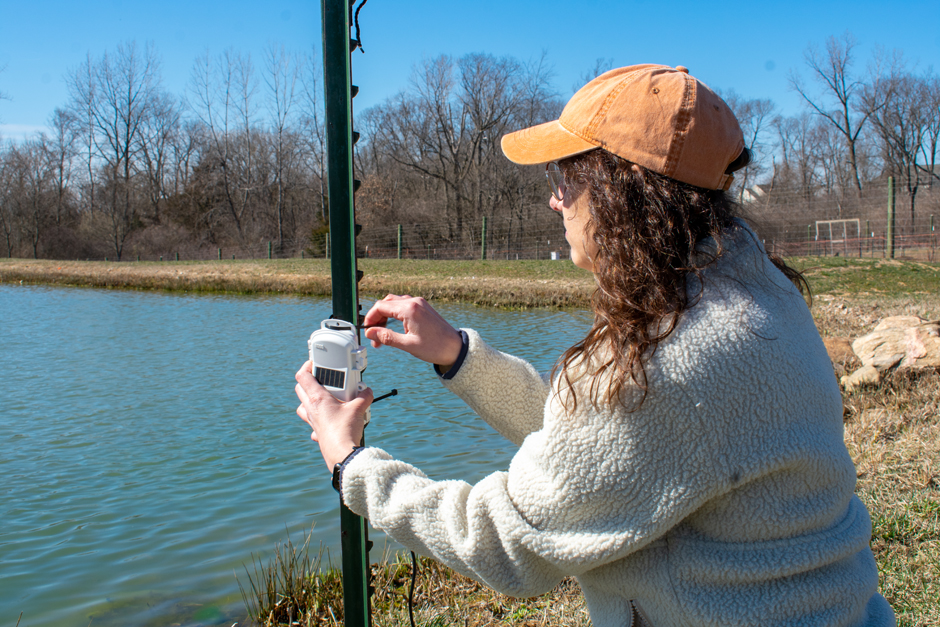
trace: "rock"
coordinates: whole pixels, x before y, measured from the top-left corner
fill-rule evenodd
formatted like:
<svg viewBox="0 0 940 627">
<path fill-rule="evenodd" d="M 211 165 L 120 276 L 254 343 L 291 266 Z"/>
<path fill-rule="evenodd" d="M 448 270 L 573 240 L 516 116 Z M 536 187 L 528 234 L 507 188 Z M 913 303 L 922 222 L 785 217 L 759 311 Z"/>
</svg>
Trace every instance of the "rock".
<svg viewBox="0 0 940 627">
<path fill-rule="evenodd" d="M 940 321 L 928 321 L 915 316 L 898 316 L 883 319 L 872 332 L 855 340 L 851 346 L 863 365 L 872 365 L 882 372 L 893 367 L 918 369 L 940 367 Z"/>
<path fill-rule="evenodd" d="M 896 367 L 900 369 L 919 369 L 940 367 L 940 321 L 928 321 L 916 316 L 896 316 L 883 319 L 872 332 L 855 340 L 852 344 L 853 351 L 864 366 L 847 376 L 843 376 L 840 381 L 847 391 L 864 384 L 876 384 L 880 381 L 881 373 Z"/>
<path fill-rule="evenodd" d="M 914 327 L 922 324 L 928 321 L 916 316 L 891 316 L 883 319 L 877 324 L 872 333 L 888 329 Z"/>
<path fill-rule="evenodd" d="M 851 374 L 841 377 L 840 382 L 845 390 L 849 391 L 862 385 L 875 385 L 879 383 L 881 378 L 879 370 L 874 365 L 865 365 Z"/>
</svg>

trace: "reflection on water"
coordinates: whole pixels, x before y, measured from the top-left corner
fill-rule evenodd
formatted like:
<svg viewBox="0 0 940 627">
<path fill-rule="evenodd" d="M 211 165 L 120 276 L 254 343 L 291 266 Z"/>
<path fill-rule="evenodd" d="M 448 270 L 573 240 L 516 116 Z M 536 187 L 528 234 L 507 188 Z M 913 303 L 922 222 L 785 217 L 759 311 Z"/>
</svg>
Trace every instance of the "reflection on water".
<svg viewBox="0 0 940 627">
<path fill-rule="evenodd" d="M 305 426 L 294 414 L 293 374 L 305 358 L 306 338 L 331 311 L 327 299 L 182 295 L 36 287 L 0 286 L 0 536 L 0 621 L 13 622 L 23 610 L 22 626 L 75 625 L 221 624 L 242 611 L 236 575 L 246 584 L 244 565 L 290 535 L 295 539 L 314 526 L 313 544 L 320 543 L 339 561 L 337 499 L 329 484 L 329 474 Z M 465 405 L 443 389 L 429 367 L 395 350 L 370 350 L 366 380 L 379 395 L 396 386 L 401 394 L 376 406 L 366 439 L 423 469 L 430 477 L 475 480 L 507 465 L 515 448 L 474 416 Z M 591 319 L 583 312 L 503 312 L 446 304 L 439 309 L 455 325 L 475 328 L 494 346 L 526 358 L 543 370 L 585 331 Z M 378 548 L 385 539 L 373 531 Z"/>
</svg>

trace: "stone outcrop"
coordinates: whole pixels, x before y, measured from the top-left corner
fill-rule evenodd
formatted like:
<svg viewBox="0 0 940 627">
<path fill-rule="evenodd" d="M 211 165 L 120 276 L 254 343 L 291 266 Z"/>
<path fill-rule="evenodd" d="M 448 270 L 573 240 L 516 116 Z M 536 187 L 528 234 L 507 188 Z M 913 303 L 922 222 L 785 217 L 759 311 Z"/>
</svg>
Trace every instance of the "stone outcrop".
<svg viewBox="0 0 940 627">
<path fill-rule="evenodd" d="M 855 340 L 852 344 L 852 350 L 863 366 L 851 374 L 841 378 L 841 383 L 847 390 L 863 384 L 878 384 L 883 373 L 894 368 L 905 369 L 940 368 L 940 321 L 928 321 L 916 316 L 895 316 L 883 319 L 872 332 Z"/>
</svg>

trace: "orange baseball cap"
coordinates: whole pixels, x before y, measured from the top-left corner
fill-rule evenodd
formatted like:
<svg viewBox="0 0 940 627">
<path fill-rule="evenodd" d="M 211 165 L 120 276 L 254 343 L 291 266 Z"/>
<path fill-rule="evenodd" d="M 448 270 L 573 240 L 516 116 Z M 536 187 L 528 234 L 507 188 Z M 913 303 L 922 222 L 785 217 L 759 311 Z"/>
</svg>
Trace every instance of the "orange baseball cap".
<svg viewBox="0 0 940 627">
<path fill-rule="evenodd" d="M 557 120 L 504 135 L 501 142 L 503 152 L 511 161 L 525 165 L 547 163 L 599 148 L 668 177 L 696 186 L 711 189 L 728 189 L 734 176 L 726 171 L 745 149 L 742 131 L 732 111 L 724 101 L 704 84 L 688 74 L 687 68 L 645 64 L 611 70 L 590 81 L 572 97 Z"/>
</svg>

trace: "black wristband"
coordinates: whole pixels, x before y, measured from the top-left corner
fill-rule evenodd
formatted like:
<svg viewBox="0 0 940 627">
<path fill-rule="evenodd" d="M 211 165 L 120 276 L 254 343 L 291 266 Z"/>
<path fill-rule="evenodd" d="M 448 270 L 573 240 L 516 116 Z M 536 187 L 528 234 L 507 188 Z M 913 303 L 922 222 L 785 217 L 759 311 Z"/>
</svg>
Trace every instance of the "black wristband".
<svg viewBox="0 0 940 627">
<path fill-rule="evenodd" d="M 449 380 L 453 378 L 460 369 L 467 355 L 469 344 L 469 337 L 464 329 L 459 329 L 458 331 L 461 336 L 462 345 L 456 361 L 450 367 L 447 372 L 441 372 L 437 365 L 434 365 L 435 372 L 444 380 Z"/>
<path fill-rule="evenodd" d="M 360 446 L 356 446 L 346 457 L 343 461 L 334 465 L 332 473 L 332 486 L 337 492 L 341 494 L 341 481 L 342 471 L 345 466 L 357 453 L 366 447 Z"/>
</svg>

